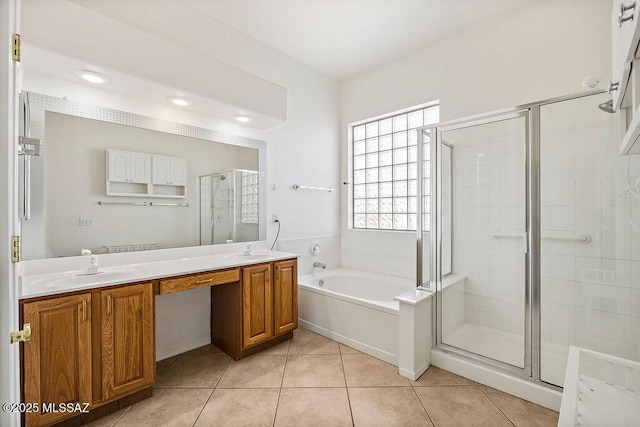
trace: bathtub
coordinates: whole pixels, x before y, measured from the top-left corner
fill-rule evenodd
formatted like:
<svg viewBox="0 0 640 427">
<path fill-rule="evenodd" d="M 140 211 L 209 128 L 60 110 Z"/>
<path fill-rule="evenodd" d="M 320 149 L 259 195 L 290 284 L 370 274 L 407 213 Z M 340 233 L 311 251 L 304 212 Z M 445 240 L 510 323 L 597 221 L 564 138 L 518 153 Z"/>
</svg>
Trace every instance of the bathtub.
<svg viewBox="0 0 640 427">
<path fill-rule="evenodd" d="M 310 330 L 392 364 L 398 365 L 398 325 L 399 303 L 394 300 L 395 296 L 412 289 L 415 285 L 413 280 L 409 279 L 344 268 L 337 268 L 299 277 L 298 283 L 299 325 Z"/>
</svg>

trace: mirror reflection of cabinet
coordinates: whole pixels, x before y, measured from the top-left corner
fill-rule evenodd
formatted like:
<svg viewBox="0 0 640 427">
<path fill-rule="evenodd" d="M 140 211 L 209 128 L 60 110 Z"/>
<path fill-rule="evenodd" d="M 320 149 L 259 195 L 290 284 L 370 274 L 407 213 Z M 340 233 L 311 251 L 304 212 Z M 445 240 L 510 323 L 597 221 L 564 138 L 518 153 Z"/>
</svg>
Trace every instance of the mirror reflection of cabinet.
<svg viewBox="0 0 640 427">
<path fill-rule="evenodd" d="M 153 184 L 166 185 L 186 185 L 186 172 L 187 164 L 186 159 L 174 157 L 153 155 L 152 157 L 153 165 Z"/>
<path fill-rule="evenodd" d="M 150 175 L 151 155 L 145 153 L 141 153 L 113 150 L 107 150 L 108 162 L 108 181 L 117 182 L 150 183 Z"/>
</svg>

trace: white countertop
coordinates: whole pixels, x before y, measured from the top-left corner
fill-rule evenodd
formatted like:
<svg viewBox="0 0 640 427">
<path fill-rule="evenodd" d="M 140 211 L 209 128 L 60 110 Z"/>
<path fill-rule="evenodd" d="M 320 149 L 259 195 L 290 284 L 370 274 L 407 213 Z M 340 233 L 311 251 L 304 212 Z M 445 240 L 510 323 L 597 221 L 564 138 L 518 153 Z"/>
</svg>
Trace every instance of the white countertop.
<svg viewBox="0 0 640 427">
<path fill-rule="evenodd" d="M 76 270 L 34 275 L 20 276 L 20 299 L 51 295 L 68 292 L 155 279 L 188 274 L 269 262 L 300 257 L 296 254 L 276 251 L 262 250 L 253 252 L 250 256 L 239 253 L 222 254 L 131 264 L 111 267 L 99 268 L 99 274 L 85 275 L 82 270 Z"/>
</svg>

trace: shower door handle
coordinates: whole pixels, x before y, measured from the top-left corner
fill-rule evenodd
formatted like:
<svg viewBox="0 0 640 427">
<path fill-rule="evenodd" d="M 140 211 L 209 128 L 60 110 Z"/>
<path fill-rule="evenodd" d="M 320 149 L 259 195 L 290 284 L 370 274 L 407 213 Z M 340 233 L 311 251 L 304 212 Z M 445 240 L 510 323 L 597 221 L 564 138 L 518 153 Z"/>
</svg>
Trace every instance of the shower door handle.
<svg viewBox="0 0 640 427">
<path fill-rule="evenodd" d="M 524 232 L 523 235 L 523 251 L 526 255 L 529 251 L 529 234 L 528 232 Z"/>
</svg>

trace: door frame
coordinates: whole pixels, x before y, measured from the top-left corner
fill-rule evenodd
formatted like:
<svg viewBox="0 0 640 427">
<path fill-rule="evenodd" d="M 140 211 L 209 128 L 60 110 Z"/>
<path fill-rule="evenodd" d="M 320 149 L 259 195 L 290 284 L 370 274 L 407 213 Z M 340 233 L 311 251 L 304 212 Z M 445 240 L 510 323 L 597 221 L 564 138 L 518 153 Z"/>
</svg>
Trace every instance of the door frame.
<svg viewBox="0 0 640 427">
<path fill-rule="evenodd" d="M 442 141 L 441 128 L 452 129 L 494 122 L 499 118 L 520 113 L 525 114 L 527 122 L 526 133 L 525 161 L 526 179 L 525 185 L 527 193 L 526 204 L 527 259 L 525 301 L 525 368 L 521 369 L 495 360 L 443 344 L 441 340 L 442 314 L 441 288 L 442 246 L 441 237 L 438 232 L 439 223 L 438 216 L 443 205 L 439 197 L 431 198 L 430 239 L 429 276 L 426 282 L 422 265 L 422 221 L 418 221 L 417 282 L 419 288 L 424 283 L 429 283 L 429 290 L 436 292 L 435 305 L 432 317 L 432 346 L 442 352 L 524 378 L 553 389 L 560 390 L 562 388 L 540 381 L 540 347 L 541 273 L 540 262 L 541 258 L 540 203 L 540 106 L 606 93 L 604 90 L 594 89 L 517 106 L 496 111 L 429 125 L 415 130 L 419 133 L 418 159 L 423 160 L 425 134 L 432 136 L 436 143 L 430 145 L 431 159 L 436 165 L 431 165 L 432 175 L 430 193 L 438 195 L 437 187 L 440 177 L 441 160 L 437 142 Z M 419 199 L 423 196 L 421 164 L 418 168 L 419 174 Z"/>
<path fill-rule="evenodd" d="M 17 275 L 20 263 L 11 263 L 11 236 L 20 236 L 20 223 L 18 219 L 18 192 L 17 187 L 18 167 L 18 120 L 19 91 L 21 86 L 21 74 L 20 63 L 12 59 L 11 50 L 11 34 L 19 34 L 20 14 L 20 0 L 1 0 L 0 7 L 0 58 L 3 58 L 0 69 L 0 200 L 7 200 L 0 210 L 0 264 L 0 328 L 3 332 L 0 342 L 0 376 L 3 380 L 3 385 L 0 389 L 0 402 L 5 403 L 20 403 L 19 345 L 9 345 L 9 332 L 21 329 L 18 325 L 18 286 Z M 0 425 L 18 426 L 20 422 L 20 414 L 0 411 Z"/>
</svg>

